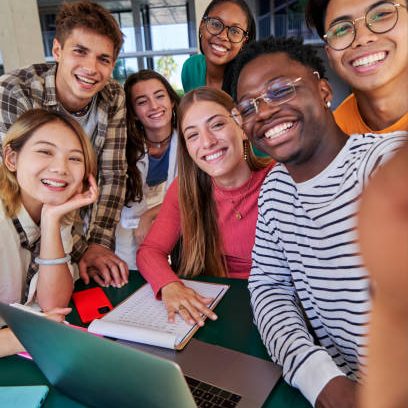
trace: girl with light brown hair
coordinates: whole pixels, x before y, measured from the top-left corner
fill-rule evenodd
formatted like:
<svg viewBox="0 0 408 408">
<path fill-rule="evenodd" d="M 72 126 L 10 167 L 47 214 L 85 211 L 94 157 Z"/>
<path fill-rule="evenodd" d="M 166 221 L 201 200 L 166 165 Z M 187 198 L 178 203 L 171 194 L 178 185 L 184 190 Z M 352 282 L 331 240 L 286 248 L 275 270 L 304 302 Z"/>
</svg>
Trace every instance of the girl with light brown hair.
<svg viewBox="0 0 408 408">
<path fill-rule="evenodd" d="M 257 201 L 261 185 L 272 164 L 254 155 L 247 138 L 241 127 L 241 118 L 230 96 L 224 92 L 215 88 L 203 87 L 190 92 L 183 97 L 179 107 L 179 175 L 168 191 L 160 212 L 148 235 L 138 251 L 137 261 L 140 272 L 148 280 L 157 296 L 161 296 L 167 309 L 170 321 L 175 320 L 175 313 L 179 313 L 183 319 L 191 323 L 195 321 L 202 325 L 201 313 L 215 320 L 216 316 L 206 305 L 211 301 L 183 285 L 178 276 L 195 277 L 203 274 L 214 276 L 246 279 L 250 273 L 252 247 L 254 243 L 257 214 Z M 177 276 L 170 267 L 167 258 L 180 236 L 182 240 L 180 262 Z"/>
</svg>

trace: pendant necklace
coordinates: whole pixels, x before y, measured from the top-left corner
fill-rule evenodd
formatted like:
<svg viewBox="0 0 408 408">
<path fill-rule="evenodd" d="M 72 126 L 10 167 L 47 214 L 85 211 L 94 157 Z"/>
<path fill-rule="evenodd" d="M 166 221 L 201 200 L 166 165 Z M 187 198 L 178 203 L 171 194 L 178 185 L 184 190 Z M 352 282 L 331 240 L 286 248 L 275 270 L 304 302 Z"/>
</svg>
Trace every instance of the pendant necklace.
<svg viewBox="0 0 408 408">
<path fill-rule="evenodd" d="M 238 221 L 243 219 L 244 217 L 243 213 L 242 212 L 239 208 L 244 202 L 248 195 L 249 189 L 252 183 L 253 172 L 251 172 L 251 175 L 248 181 L 247 180 L 247 185 L 245 190 L 240 196 L 236 202 L 234 198 L 232 198 L 226 197 L 224 192 L 219 188 L 218 189 L 219 192 L 221 196 L 225 199 L 227 198 L 231 203 L 234 214 L 235 217 Z"/>
<path fill-rule="evenodd" d="M 172 133 L 170 133 L 170 135 L 163 139 L 159 141 L 153 141 L 149 139 L 146 135 L 144 136 L 147 144 L 152 147 L 161 148 L 161 147 L 169 142 L 172 136 Z"/>
</svg>

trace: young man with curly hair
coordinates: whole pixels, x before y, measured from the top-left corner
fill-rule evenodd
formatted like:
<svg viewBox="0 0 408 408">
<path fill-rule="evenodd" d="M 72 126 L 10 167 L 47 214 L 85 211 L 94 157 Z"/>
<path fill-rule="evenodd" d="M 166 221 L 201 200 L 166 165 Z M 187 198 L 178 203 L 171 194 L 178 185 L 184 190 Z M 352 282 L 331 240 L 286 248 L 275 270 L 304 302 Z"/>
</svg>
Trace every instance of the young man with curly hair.
<svg viewBox="0 0 408 408">
<path fill-rule="evenodd" d="M 258 204 L 259 209 L 249 286 L 255 320 L 263 340 L 273 360 L 282 366 L 285 381 L 298 388 L 313 405 L 320 408 L 348 408 L 356 406 L 355 392 L 361 377 L 360 364 L 364 363 L 366 326 L 370 309 L 369 285 L 368 274 L 362 262 L 357 242 L 356 219 L 360 195 L 375 170 L 388 159 L 407 137 L 402 131 L 393 135 L 356 134 L 349 137 L 339 128 L 328 105 L 332 98 L 332 91 L 326 79 L 323 65 L 313 47 L 302 44 L 301 40 L 273 38 L 251 44 L 239 55 L 234 66 L 233 85 L 245 132 L 256 147 L 265 152 L 278 162 L 267 176 L 261 189 Z"/>
</svg>

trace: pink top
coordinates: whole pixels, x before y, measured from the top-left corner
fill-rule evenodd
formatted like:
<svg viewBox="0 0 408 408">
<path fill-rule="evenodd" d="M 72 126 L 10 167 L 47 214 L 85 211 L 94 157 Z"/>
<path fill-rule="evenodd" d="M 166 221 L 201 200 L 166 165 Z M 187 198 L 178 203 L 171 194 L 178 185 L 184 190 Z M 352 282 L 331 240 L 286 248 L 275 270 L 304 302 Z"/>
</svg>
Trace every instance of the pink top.
<svg viewBox="0 0 408 408">
<path fill-rule="evenodd" d="M 251 253 L 255 238 L 255 230 L 258 213 L 258 198 L 261 186 L 265 177 L 274 164 L 272 164 L 261 170 L 253 173 L 249 180 L 241 187 L 234 189 L 222 189 L 214 184 L 214 194 L 218 215 L 218 224 L 226 260 L 228 277 L 247 279 L 249 275 L 251 266 Z M 169 266 L 168 256 L 179 238 L 181 229 L 180 212 L 178 202 L 178 178 L 176 178 L 167 192 L 159 214 L 147 236 L 137 252 L 137 265 L 140 272 L 151 285 L 156 296 L 164 285 L 180 280 Z M 237 219 L 237 211 L 242 215 L 241 219 Z"/>
</svg>

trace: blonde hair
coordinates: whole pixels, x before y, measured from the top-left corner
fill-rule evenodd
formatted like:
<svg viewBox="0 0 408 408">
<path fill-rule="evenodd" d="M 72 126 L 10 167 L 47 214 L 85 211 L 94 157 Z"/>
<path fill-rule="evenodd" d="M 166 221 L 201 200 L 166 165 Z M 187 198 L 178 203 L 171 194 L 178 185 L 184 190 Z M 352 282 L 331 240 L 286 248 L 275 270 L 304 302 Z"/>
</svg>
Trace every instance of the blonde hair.
<svg viewBox="0 0 408 408">
<path fill-rule="evenodd" d="M 235 105 L 231 97 L 223 91 L 214 88 L 202 87 L 191 91 L 183 97 L 179 106 L 179 128 L 178 132 L 179 138 L 178 148 L 179 164 L 178 174 L 179 182 L 179 202 L 181 218 L 182 247 L 179 271 L 183 276 L 197 276 L 204 272 L 208 275 L 217 276 L 227 276 L 227 269 L 218 227 L 218 216 L 213 195 L 213 184 L 210 176 L 198 167 L 189 155 L 182 129 L 182 122 L 188 110 L 195 102 L 202 101 L 214 102 L 224 107 L 228 112 L 232 111 Z M 255 156 L 248 140 L 244 140 L 244 148 L 247 152 L 247 162 L 251 171 L 257 171 L 267 166 L 269 162 Z"/>
<path fill-rule="evenodd" d="M 97 171 L 95 154 L 92 146 L 87 136 L 82 128 L 74 119 L 64 116 L 58 112 L 48 111 L 41 109 L 34 109 L 23 113 L 11 127 L 5 136 L 2 143 L 3 156 L 6 149 L 8 148 L 15 152 L 20 152 L 25 144 L 33 134 L 37 130 L 46 124 L 52 122 L 59 122 L 72 130 L 78 138 L 84 155 L 84 166 L 85 168 L 83 181 L 86 186 L 90 174 L 96 176 Z M 7 215 L 11 217 L 15 216 L 21 205 L 21 198 L 20 189 L 15 172 L 10 171 L 3 162 L 0 166 L 0 198 L 2 201 Z"/>
</svg>

